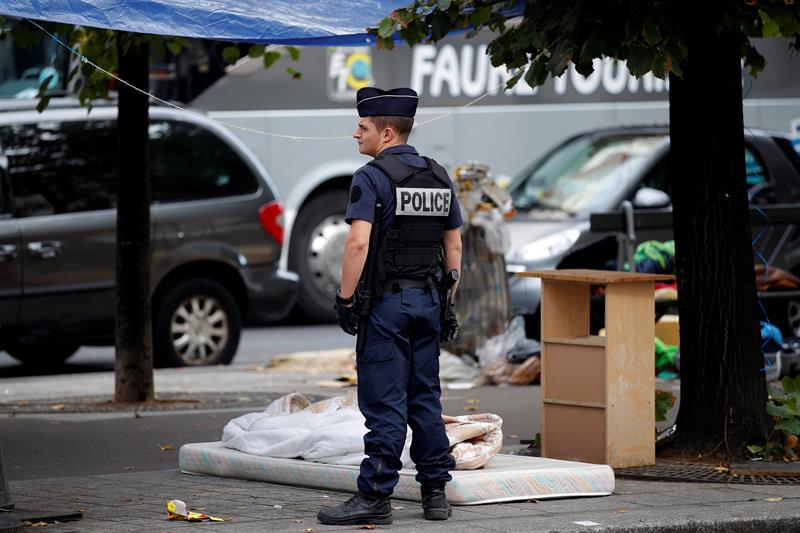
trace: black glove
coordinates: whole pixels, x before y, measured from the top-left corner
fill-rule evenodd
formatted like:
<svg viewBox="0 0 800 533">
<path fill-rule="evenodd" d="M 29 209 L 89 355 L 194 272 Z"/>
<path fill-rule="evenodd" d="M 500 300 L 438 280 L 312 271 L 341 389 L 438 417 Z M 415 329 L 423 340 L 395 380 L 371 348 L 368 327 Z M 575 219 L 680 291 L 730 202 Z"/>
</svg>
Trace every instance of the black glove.
<svg viewBox="0 0 800 533">
<path fill-rule="evenodd" d="M 356 303 L 355 295 L 346 299 L 341 297 L 339 291 L 337 290 L 334 306 L 339 326 L 344 332 L 350 335 L 356 335 L 358 330 L 359 315 Z"/>
<path fill-rule="evenodd" d="M 458 338 L 459 330 L 459 326 L 455 312 L 451 309 L 448 315 L 444 319 L 441 324 L 440 341 L 442 343 L 449 342 Z"/>
</svg>

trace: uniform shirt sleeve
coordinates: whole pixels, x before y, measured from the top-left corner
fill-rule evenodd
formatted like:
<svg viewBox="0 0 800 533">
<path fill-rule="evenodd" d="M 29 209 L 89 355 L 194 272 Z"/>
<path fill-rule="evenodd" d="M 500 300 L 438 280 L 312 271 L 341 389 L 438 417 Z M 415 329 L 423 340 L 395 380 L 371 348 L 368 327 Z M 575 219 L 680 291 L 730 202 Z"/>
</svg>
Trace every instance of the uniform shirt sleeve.
<svg viewBox="0 0 800 533">
<path fill-rule="evenodd" d="M 345 216 L 345 220 L 347 224 L 351 224 L 353 220 L 363 220 L 374 224 L 375 207 L 377 196 L 377 192 L 374 182 L 370 178 L 368 172 L 363 169 L 359 169 L 354 175 L 351 184 L 347 208 Z"/>
<path fill-rule="evenodd" d="M 444 229 L 447 230 L 458 228 L 463 225 L 463 220 L 460 206 L 457 194 L 451 190 L 451 206 L 448 218 L 444 225 Z"/>
</svg>

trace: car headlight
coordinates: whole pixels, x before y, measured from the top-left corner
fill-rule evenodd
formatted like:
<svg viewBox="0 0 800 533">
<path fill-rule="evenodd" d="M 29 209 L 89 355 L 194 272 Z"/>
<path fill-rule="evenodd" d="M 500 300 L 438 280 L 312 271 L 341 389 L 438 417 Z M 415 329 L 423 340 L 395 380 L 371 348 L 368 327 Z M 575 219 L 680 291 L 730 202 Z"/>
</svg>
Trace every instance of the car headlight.
<svg viewBox="0 0 800 533">
<path fill-rule="evenodd" d="M 516 254 L 516 259 L 519 261 L 534 262 L 543 260 L 563 254 L 571 248 L 579 238 L 581 233 L 579 229 L 574 228 L 553 234 L 549 236 L 527 244 L 521 247 Z"/>
</svg>

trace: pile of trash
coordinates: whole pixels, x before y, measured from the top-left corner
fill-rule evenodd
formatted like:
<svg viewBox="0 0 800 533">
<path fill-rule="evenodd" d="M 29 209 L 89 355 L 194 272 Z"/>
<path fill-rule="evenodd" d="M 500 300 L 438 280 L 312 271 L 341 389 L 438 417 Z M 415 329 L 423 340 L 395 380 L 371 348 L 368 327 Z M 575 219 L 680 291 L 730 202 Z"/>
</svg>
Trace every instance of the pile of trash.
<svg viewBox="0 0 800 533">
<path fill-rule="evenodd" d="M 538 341 L 525 337 L 525 321 L 520 315 L 513 318 L 502 333 L 486 339 L 482 345 L 477 348 L 474 354 L 464 354 L 458 356 L 443 350 L 440 359 L 440 377 L 447 388 L 466 388 L 483 384 L 512 385 L 526 385 L 538 381 L 541 368 L 541 347 Z"/>
<path fill-rule="evenodd" d="M 445 345 L 445 349 L 457 355 L 474 355 L 488 338 L 502 334 L 505 330 L 511 317 L 511 306 L 505 260 L 504 256 L 510 247 L 510 237 L 504 222 L 505 218 L 513 212 L 513 203 L 507 192 L 495 183 L 487 165 L 475 161 L 457 166 L 453 174 L 455 187 L 464 217 L 462 229 L 462 275 L 455 304 L 455 309 L 461 327 L 459 338 Z"/>
</svg>

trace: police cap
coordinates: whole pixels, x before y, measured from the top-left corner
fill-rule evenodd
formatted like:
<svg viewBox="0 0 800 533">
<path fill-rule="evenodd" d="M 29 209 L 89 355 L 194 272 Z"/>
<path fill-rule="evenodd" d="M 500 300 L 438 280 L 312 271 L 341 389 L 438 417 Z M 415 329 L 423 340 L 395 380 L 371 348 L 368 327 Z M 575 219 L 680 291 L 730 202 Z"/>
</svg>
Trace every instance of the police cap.
<svg viewBox="0 0 800 533">
<path fill-rule="evenodd" d="M 409 88 L 399 88 L 387 90 L 383 90 L 375 87 L 365 87 L 358 90 L 356 97 L 358 113 L 360 117 L 378 116 L 400 116 L 413 118 L 416 112 L 419 97 L 415 91 Z"/>
</svg>

